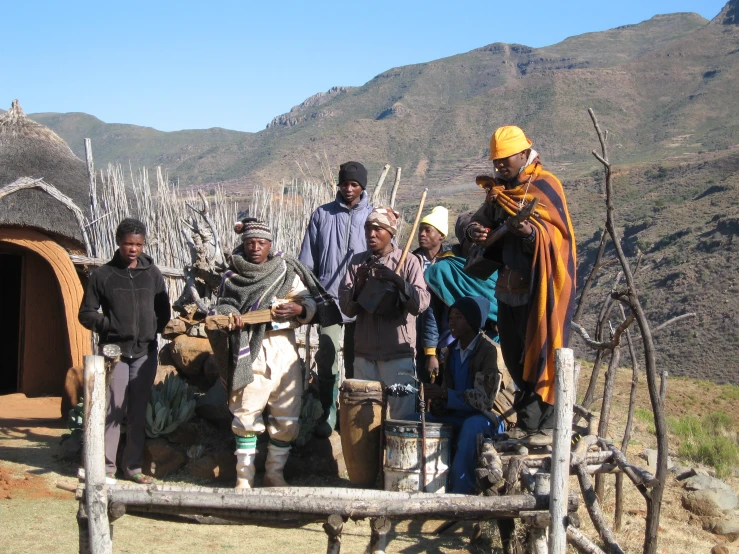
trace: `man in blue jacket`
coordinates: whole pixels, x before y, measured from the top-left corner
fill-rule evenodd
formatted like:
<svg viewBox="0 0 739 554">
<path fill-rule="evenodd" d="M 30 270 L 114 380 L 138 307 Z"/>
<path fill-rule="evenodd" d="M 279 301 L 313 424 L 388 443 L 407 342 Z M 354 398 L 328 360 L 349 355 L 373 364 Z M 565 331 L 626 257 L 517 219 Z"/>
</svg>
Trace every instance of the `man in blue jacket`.
<svg viewBox="0 0 739 554">
<path fill-rule="evenodd" d="M 347 270 L 348 263 L 352 256 L 367 250 L 364 226 L 366 220 L 372 209 L 365 191 L 367 184 L 367 171 L 361 163 L 349 161 L 340 166 L 338 192 L 335 200 L 316 209 L 310 220 L 299 256 L 299 261 L 309 268 L 338 303 L 338 290 Z M 338 357 L 342 327 L 344 332 L 344 356 L 345 376 L 350 379 L 353 375 L 354 347 L 354 319 L 343 314 L 343 324 L 321 328 L 316 360 L 319 384 L 320 399 L 324 412 L 315 434 L 320 437 L 329 437 L 336 423 L 336 402 L 338 391 Z"/>
</svg>

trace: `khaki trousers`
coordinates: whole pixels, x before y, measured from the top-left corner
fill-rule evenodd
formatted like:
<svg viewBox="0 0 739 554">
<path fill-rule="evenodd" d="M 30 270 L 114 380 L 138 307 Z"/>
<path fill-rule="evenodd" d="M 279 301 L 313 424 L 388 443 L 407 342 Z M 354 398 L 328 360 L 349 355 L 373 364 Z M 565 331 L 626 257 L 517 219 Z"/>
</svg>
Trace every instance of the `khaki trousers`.
<svg viewBox="0 0 739 554">
<path fill-rule="evenodd" d="M 245 387 L 234 392 L 229 399 L 229 408 L 234 417 L 231 430 L 238 436 L 245 436 L 249 433 L 261 434 L 266 428 L 271 439 L 283 442 L 290 442 L 299 435 L 299 418 L 302 406 L 303 380 L 302 368 L 295 342 L 293 329 L 276 332 L 268 332 L 263 342 L 262 351 L 253 364 L 254 381 Z M 268 413 L 266 426 L 262 413 L 268 407 Z"/>
</svg>

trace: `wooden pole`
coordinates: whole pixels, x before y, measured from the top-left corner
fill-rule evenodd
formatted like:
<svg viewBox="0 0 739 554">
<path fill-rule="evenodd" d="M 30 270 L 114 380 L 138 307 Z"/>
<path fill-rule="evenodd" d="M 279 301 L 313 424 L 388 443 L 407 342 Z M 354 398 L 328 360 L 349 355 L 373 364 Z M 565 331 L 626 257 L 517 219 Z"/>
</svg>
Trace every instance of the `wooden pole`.
<svg viewBox="0 0 739 554">
<path fill-rule="evenodd" d="M 395 271 L 398 276 L 402 270 L 403 266 L 408 254 L 419 225 L 423 208 L 425 203 L 426 198 L 428 191 L 428 187 L 423 191 L 413 226 Z"/>
<path fill-rule="evenodd" d="M 430 493 L 409 493 L 405 499 L 396 495 L 377 499 L 350 499 L 308 494 L 285 496 L 279 494 L 261 495 L 234 489 L 217 489 L 218 495 L 210 491 L 201 492 L 192 487 L 163 491 L 157 486 L 122 489 L 116 486 L 110 486 L 109 496 L 110 502 L 122 502 L 130 512 L 137 511 L 136 506 L 146 507 L 152 511 L 156 511 L 155 507 L 174 508 L 183 513 L 210 513 L 216 516 L 219 511 L 240 511 L 246 516 L 250 512 L 273 513 L 283 515 L 294 514 L 329 515 L 333 514 L 358 519 L 384 516 L 390 519 L 405 520 L 427 519 L 432 516 L 438 519 L 471 520 L 509 518 L 520 517 L 521 512 L 536 510 L 548 510 L 550 497 L 544 496 L 535 497 L 527 494 L 495 497 L 484 497 L 434 494 Z M 578 498 L 572 495 L 568 500 L 570 509 L 577 509 Z M 383 491 L 367 491 L 377 493 Z"/>
<path fill-rule="evenodd" d="M 388 172 L 390 168 L 390 164 L 385 163 L 379 179 L 373 191 L 372 197 L 371 201 L 372 205 L 376 207 L 378 202 L 379 202 L 380 192 Z"/>
<path fill-rule="evenodd" d="M 624 554 L 617 542 L 605 519 L 593 487 L 592 482 L 584 464 L 579 464 L 577 468 L 578 470 L 578 478 L 587 510 L 591 518 L 593 525 L 598 532 L 606 547 L 606 551 L 610 554 Z"/>
<path fill-rule="evenodd" d="M 85 415 L 84 432 L 84 461 L 85 471 L 86 509 L 88 520 L 90 550 L 92 554 L 112 554 L 112 545 L 108 515 L 108 494 L 106 483 L 104 445 L 104 435 L 106 408 L 105 359 L 101 356 L 89 356 L 84 356 L 84 411 Z"/>
<path fill-rule="evenodd" d="M 548 542 L 547 529 L 551 524 L 551 518 L 549 512 L 541 512 L 538 517 L 528 521 L 529 525 L 529 542 L 528 546 L 529 550 L 532 554 L 548 554 Z M 549 495 L 551 486 L 550 474 L 539 471 L 535 475 L 535 482 L 534 495 Z"/>
<path fill-rule="evenodd" d="M 371 533 L 370 550 L 371 554 L 385 554 L 387 535 L 391 528 L 391 524 L 390 520 L 384 517 L 379 517 L 377 518 L 372 518 L 370 522 L 371 528 Z"/>
<path fill-rule="evenodd" d="M 555 350 L 555 423 L 553 439 L 550 504 L 549 509 L 551 517 L 549 544 L 549 552 L 553 554 L 565 554 L 567 547 L 566 537 L 567 517 L 567 503 L 569 484 L 571 439 L 574 397 L 573 379 L 574 375 L 574 351 L 566 347 Z"/>
<path fill-rule="evenodd" d="M 396 197 L 400 182 L 402 168 L 398 167 L 396 171 L 395 179 L 391 194 L 390 203 L 390 207 L 395 208 Z"/>
<path fill-rule="evenodd" d="M 343 528 L 343 518 L 337 514 L 333 514 L 328 517 L 327 523 L 324 523 L 323 528 L 328 537 L 327 554 L 340 554 L 341 546 L 341 535 Z"/>
</svg>

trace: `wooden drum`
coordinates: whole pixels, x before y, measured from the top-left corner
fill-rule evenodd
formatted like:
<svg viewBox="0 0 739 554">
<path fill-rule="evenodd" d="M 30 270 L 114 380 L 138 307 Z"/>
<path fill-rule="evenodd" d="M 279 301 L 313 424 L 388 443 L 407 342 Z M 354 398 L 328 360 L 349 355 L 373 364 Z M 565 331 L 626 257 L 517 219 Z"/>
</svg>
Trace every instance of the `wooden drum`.
<svg viewBox="0 0 739 554">
<path fill-rule="evenodd" d="M 383 389 L 381 382 L 356 379 L 345 379 L 340 387 L 340 422 L 342 449 L 350 482 L 364 486 L 374 486 L 379 472 L 382 423 Z"/>
</svg>

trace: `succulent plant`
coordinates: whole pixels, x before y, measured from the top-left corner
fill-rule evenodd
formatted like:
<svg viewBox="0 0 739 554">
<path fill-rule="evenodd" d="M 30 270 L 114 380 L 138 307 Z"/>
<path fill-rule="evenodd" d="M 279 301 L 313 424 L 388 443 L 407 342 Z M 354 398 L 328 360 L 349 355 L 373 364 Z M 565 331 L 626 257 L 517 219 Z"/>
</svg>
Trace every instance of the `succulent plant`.
<svg viewBox="0 0 739 554">
<path fill-rule="evenodd" d="M 70 433 L 62 435 L 62 443 L 66 440 L 72 438 L 81 438 L 83 434 L 84 424 L 84 411 L 83 400 L 80 398 L 80 402 L 69 411 L 68 414 L 67 426 L 70 432 Z"/>
<path fill-rule="evenodd" d="M 146 412 L 146 435 L 151 439 L 171 433 L 181 424 L 189 420 L 194 414 L 196 402 L 194 398 L 194 393 L 185 381 L 176 375 L 170 373 L 163 382 L 153 386 L 151 392 Z"/>
</svg>

